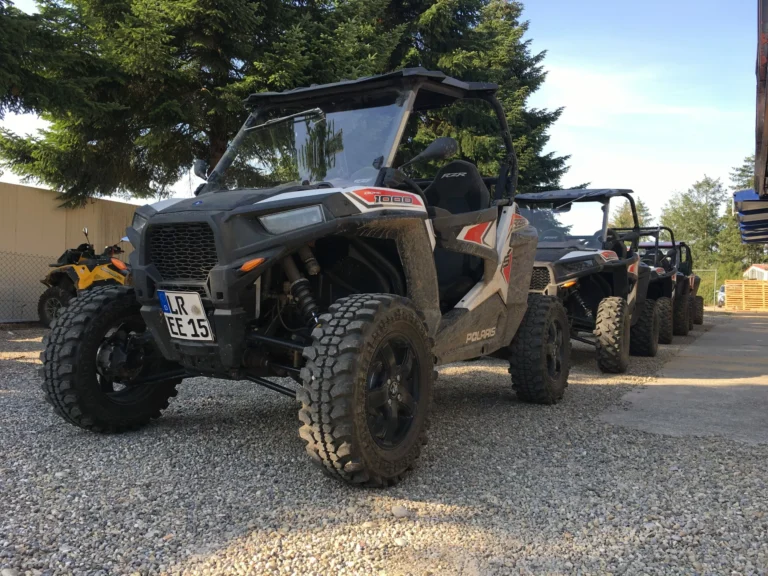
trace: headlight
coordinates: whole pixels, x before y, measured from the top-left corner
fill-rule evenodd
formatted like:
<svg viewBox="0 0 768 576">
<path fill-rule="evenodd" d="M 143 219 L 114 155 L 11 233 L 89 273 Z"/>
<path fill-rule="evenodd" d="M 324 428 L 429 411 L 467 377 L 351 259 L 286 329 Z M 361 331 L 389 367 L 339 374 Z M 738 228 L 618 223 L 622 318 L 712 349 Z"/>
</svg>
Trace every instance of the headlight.
<svg viewBox="0 0 768 576">
<path fill-rule="evenodd" d="M 277 235 L 324 222 L 325 220 L 323 211 L 320 205 L 306 207 L 272 214 L 258 218 L 260 222 L 269 233 Z"/>
<path fill-rule="evenodd" d="M 134 214 L 131 226 L 134 229 L 139 233 L 144 228 L 147 223 L 148 219 L 138 213 L 134 213 Z"/>
</svg>

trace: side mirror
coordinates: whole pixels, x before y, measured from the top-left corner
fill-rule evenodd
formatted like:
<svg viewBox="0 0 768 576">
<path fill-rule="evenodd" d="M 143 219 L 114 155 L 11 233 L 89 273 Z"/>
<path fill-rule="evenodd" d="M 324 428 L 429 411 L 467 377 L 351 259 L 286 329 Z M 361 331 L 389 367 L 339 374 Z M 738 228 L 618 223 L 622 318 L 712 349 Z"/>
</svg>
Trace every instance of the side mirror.
<svg viewBox="0 0 768 576">
<path fill-rule="evenodd" d="M 84 227 L 82 231 L 86 239 L 87 243 L 91 244 L 90 243 L 90 241 L 88 237 L 88 228 L 86 227 Z"/>
<path fill-rule="evenodd" d="M 448 137 L 440 137 L 433 141 L 426 149 L 406 163 L 401 166 L 401 168 L 413 163 L 432 160 L 446 159 L 454 155 L 458 152 L 458 144 L 455 139 Z"/>
<path fill-rule="evenodd" d="M 204 160 L 200 159 L 196 159 L 193 164 L 193 173 L 198 177 L 204 180 L 207 180 L 208 174 L 208 163 Z"/>
</svg>

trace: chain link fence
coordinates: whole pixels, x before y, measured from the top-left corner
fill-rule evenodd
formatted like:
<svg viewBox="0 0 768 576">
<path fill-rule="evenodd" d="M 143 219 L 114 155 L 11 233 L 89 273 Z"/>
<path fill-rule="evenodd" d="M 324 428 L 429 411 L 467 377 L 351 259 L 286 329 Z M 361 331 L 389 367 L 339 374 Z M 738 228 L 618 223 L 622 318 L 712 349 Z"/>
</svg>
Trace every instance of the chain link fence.
<svg viewBox="0 0 768 576">
<path fill-rule="evenodd" d="M 50 270 L 49 265 L 56 261 L 56 257 L 31 254 L 24 254 L 0 251 L 0 323 L 13 322 L 26 322 L 38 320 L 37 306 L 39 298 L 45 289 L 41 281 Z"/>
</svg>

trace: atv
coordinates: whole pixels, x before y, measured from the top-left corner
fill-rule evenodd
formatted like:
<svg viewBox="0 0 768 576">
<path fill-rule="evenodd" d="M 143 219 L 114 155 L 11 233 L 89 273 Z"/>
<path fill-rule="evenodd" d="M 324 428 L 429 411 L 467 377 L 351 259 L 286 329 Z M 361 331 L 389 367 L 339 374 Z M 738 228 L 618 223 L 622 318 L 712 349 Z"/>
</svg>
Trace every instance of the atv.
<svg viewBox="0 0 768 576">
<path fill-rule="evenodd" d="M 311 458 L 329 475 L 357 485 L 384 486 L 397 482 L 414 464 L 426 440 L 436 365 L 493 354 L 509 361 L 513 389 L 523 401 L 552 404 L 562 398 L 571 364 L 566 312 L 556 298 L 528 294 L 537 237 L 535 228 L 518 214 L 514 201 L 518 164 L 495 84 L 461 81 L 417 67 L 379 76 L 281 92 L 252 94 L 245 102 L 251 113 L 212 172 L 200 161 L 194 170 L 206 180 L 193 198 L 168 200 L 139 208 L 127 233 L 135 249 L 131 256 L 133 286 L 95 289 L 77 298 L 56 322 L 44 352 L 44 389 L 56 411 L 71 423 L 93 431 L 114 432 L 136 428 L 159 416 L 183 379 L 200 375 L 249 381 L 300 401 L 299 433 Z M 418 123 L 435 121 L 465 102 L 498 126 L 501 157 L 497 174 L 483 177 L 474 163 L 453 159 L 431 172 L 431 166 L 457 154 L 457 142 L 441 136 L 422 149 L 414 137 Z"/>
<path fill-rule="evenodd" d="M 522 194 L 516 196 L 521 215 L 540 230 L 535 265 L 529 289 L 531 293 L 558 297 L 567 311 L 572 339 L 595 347 L 598 366 L 602 372 L 619 373 L 626 371 L 630 355 L 656 356 L 658 346 L 659 322 L 655 301 L 645 297 L 651 270 L 640 263 L 637 247 L 639 239 L 639 227 L 634 201 L 629 190 L 612 189 L 602 190 L 575 189 Z M 611 200 L 615 204 L 623 199 L 630 205 L 634 228 L 620 229 L 609 227 Z"/>
<path fill-rule="evenodd" d="M 118 244 L 107 246 L 102 254 L 97 255 L 88 238 L 88 229 L 84 227 L 83 232 L 87 241 L 74 249 L 67 249 L 55 263 L 49 265 L 52 269 L 41 282 L 47 287 L 38 300 L 38 314 L 40 322 L 46 327 L 50 327 L 53 321 L 58 317 L 65 306 L 80 292 L 99 285 L 124 284 L 128 273 L 126 264 L 114 257 L 124 252 Z"/>
<path fill-rule="evenodd" d="M 669 227 L 659 226 L 641 228 L 641 238 L 653 238 L 653 241 L 644 241 L 640 243 L 640 253 L 642 261 L 652 268 L 648 291 L 650 298 L 655 298 L 659 304 L 661 328 L 660 333 L 660 343 L 671 344 L 673 335 L 686 336 L 692 325 L 692 303 L 690 299 L 692 284 L 680 268 L 682 262 L 680 245 L 675 241 L 673 232 Z M 690 271 L 690 249 L 688 247 L 687 267 L 683 269 Z M 662 235 L 668 235 L 670 240 L 661 240 Z"/>
</svg>

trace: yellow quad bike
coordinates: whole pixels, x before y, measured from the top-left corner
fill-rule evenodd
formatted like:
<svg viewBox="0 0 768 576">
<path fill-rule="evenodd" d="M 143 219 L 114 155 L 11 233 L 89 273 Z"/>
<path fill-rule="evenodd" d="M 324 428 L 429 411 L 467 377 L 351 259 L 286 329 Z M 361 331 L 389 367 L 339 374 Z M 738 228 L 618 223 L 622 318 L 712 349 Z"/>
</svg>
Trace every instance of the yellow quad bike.
<svg viewBox="0 0 768 576">
<path fill-rule="evenodd" d="M 92 244 L 88 240 L 88 232 L 86 227 L 83 231 L 87 242 L 74 249 L 67 249 L 55 264 L 50 265 L 52 269 L 41 282 L 48 287 L 38 300 L 38 311 L 40 322 L 48 328 L 60 314 L 69 301 L 81 292 L 95 286 L 113 284 L 125 284 L 129 274 L 128 265 L 114 257 L 124 251 L 118 244 L 107 246 L 102 254 L 97 255 Z M 128 239 L 124 237 L 121 242 Z"/>
</svg>

